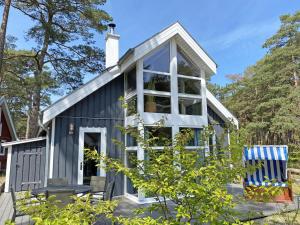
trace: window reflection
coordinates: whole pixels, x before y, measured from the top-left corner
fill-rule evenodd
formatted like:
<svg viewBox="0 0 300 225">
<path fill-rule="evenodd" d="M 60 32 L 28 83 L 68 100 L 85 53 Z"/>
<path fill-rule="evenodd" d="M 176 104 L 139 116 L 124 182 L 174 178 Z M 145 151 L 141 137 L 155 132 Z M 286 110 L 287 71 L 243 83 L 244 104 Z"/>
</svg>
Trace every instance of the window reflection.
<svg viewBox="0 0 300 225">
<path fill-rule="evenodd" d="M 137 166 L 137 152 L 132 152 L 128 151 L 127 154 L 127 167 L 130 168 L 136 168 Z M 127 176 L 127 193 L 135 195 L 137 195 L 138 191 L 138 189 L 134 187 L 132 181 Z"/>
<path fill-rule="evenodd" d="M 179 128 L 179 131 L 182 132 L 187 132 L 191 130 L 192 132 L 192 137 L 188 142 L 186 145 L 187 146 L 201 146 L 201 129 L 199 128 L 181 128 L 183 127 Z"/>
<path fill-rule="evenodd" d="M 181 98 L 179 98 L 179 112 L 180 114 L 191 115 L 202 115 L 202 107 L 201 100 L 197 99 Z"/>
<path fill-rule="evenodd" d="M 169 43 L 156 50 L 150 55 L 144 59 L 143 64 L 143 68 L 147 70 L 163 72 L 169 73 L 170 61 L 170 47 Z"/>
<path fill-rule="evenodd" d="M 200 76 L 200 71 L 191 61 L 177 45 L 177 70 L 178 74 L 189 76 L 193 76 L 198 77 Z"/>
<path fill-rule="evenodd" d="M 170 127 L 154 127 L 148 126 L 150 127 L 145 127 L 145 138 L 149 139 L 150 138 L 156 138 L 154 139 L 152 145 L 155 146 L 160 146 L 171 145 L 172 135 L 172 128 Z"/>
<path fill-rule="evenodd" d="M 144 82 L 144 89 L 153 90 L 159 91 L 170 92 L 170 76 L 166 75 L 155 74 L 153 73 L 144 72 L 144 78 L 143 76 Z"/>
<path fill-rule="evenodd" d="M 127 116 L 129 116 L 133 115 L 137 113 L 137 97 L 136 95 L 127 100 Z"/>
<path fill-rule="evenodd" d="M 129 71 L 130 72 L 125 73 L 126 79 L 126 92 L 128 93 L 132 92 L 136 90 L 136 69 L 134 66 L 134 68 Z"/>
<path fill-rule="evenodd" d="M 165 97 L 150 95 L 144 95 L 144 110 L 145 112 L 158 113 L 171 113 L 171 102 L 170 97 Z"/>
<path fill-rule="evenodd" d="M 201 81 L 190 79 L 182 78 L 178 78 L 178 92 L 181 93 L 189 94 L 200 95 L 201 85 Z"/>
</svg>

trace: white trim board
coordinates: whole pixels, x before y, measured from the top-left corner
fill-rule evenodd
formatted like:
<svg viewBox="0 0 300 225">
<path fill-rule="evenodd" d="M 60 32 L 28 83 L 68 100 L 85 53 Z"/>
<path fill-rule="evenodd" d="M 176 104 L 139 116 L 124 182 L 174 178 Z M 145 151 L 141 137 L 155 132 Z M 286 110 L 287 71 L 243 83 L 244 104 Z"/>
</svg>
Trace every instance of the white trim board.
<svg viewBox="0 0 300 225">
<path fill-rule="evenodd" d="M 55 142 L 54 144 L 55 136 L 55 118 L 53 118 L 52 121 L 51 133 L 50 148 L 49 166 L 49 178 L 53 178 L 53 174 L 54 158 L 54 152 Z"/>
<path fill-rule="evenodd" d="M 77 183 L 79 184 L 83 184 L 83 173 L 84 149 L 84 133 L 97 133 L 101 134 L 101 143 L 100 150 L 102 155 L 105 156 L 106 156 L 107 141 L 106 135 L 107 137 L 107 128 L 105 127 L 81 127 L 80 126 L 79 131 L 78 158 L 78 172 Z M 101 177 L 105 177 L 106 176 L 106 172 L 105 171 L 102 167 L 103 166 L 102 163 L 104 162 L 99 162 L 100 166 L 100 175 Z"/>
<path fill-rule="evenodd" d="M 10 180 L 10 172 L 11 166 L 12 150 L 12 146 L 9 146 L 8 148 L 7 157 L 6 170 L 5 185 L 5 190 L 3 191 L 8 192 L 9 192 Z"/>
<path fill-rule="evenodd" d="M 21 144 L 33 142 L 44 140 L 48 139 L 45 137 L 39 137 L 37 138 L 28 139 L 20 140 L 11 142 L 7 142 L 0 144 L 3 146 L 9 146 Z"/>
<path fill-rule="evenodd" d="M 101 75 L 99 75 L 95 78 L 89 82 L 55 103 L 50 106 L 43 111 L 43 125 L 49 122 L 58 115 L 81 100 L 87 96 L 100 88 L 112 80 L 118 77 L 122 72 L 126 70 L 134 63 L 149 53 L 175 36 L 179 36 L 192 50 L 193 54 L 197 56 L 198 60 L 202 61 L 206 68 L 212 73 L 216 73 L 217 66 L 214 62 L 199 45 L 181 25 L 177 22 L 170 26 L 134 48 L 131 52 L 126 60 L 120 59 L 121 65 L 117 65 L 109 69 Z"/>
<path fill-rule="evenodd" d="M 206 90 L 207 104 L 212 107 L 213 110 L 223 119 L 231 123 L 233 123 L 238 129 L 239 123 L 237 119 L 222 103 L 207 89 Z"/>
</svg>

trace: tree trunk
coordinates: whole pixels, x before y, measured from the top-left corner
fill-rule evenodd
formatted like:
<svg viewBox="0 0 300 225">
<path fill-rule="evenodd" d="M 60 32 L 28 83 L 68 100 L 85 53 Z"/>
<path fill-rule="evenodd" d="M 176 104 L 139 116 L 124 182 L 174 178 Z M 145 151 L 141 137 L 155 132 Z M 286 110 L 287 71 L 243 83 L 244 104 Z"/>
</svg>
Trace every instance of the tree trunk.
<svg viewBox="0 0 300 225">
<path fill-rule="evenodd" d="M 300 77 L 298 77 L 296 69 L 294 69 L 293 74 L 294 82 L 294 86 L 297 87 L 299 86 L 299 81 L 300 83 L 299 78 Z M 292 59 L 293 63 L 297 64 L 297 63 L 294 56 L 292 56 Z"/>
<path fill-rule="evenodd" d="M 7 25 L 11 0 L 5 0 L 3 15 L 2 20 L 0 34 L 0 87 L 4 77 L 4 76 L 2 72 L 3 63 L 4 53 L 5 44 L 6 32 Z"/>
<path fill-rule="evenodd" d="M 40 94 L 41 90 L 39 87 L 36 87 L 36 89 L 33 94 L 32 99 L 32 105 L 30 109 L 28 110 L 27 121 L 26 134 L 26 138 L 31 138 L 36 137 L 38 132 L 39 126 L 39 118 L 40 108 L 41 98 Z"/>
<path fill-rule="evenodd" d="M 31 138 L 36 137 L 37 134 L 39 129 L 39 117 L 41 101 L 41 96 L 42 84 L 40 78 L 42 75 L 44 67 L 45 62 L 45 58 L 48 50 L 50 37 L 50 33 L 49 29 L 46 29 L 45 31 L 43 45 L 39 57 L 38 55 L 37 69 L 35 75 L 35 85 L 34 90 L 35 88 L 32 98 L 32 103 L 31 107 L 28 111 L 26 135 L 26 138 Z M 52 15 L 49 11 L 48 17 L 47 28 L 51 27 L 52 25 L 53 13 Z"/>
</svg>

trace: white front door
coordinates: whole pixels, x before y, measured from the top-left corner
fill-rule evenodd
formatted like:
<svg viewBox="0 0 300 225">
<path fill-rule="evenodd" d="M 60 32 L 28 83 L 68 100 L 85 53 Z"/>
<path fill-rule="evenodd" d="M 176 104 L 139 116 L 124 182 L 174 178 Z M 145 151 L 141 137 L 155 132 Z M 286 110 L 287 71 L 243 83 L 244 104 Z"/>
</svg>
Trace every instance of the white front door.
<svg viewBox="0 0 300 225">
<path fill-rule="evenodd" d="M 100 168 L 96 166 L 97 162 L 90 160 L 85 160 L 84 153 L 84 149 L 88 148 L 91 149 L 95 149 L 100 153 L 105 156 L 106 154 L 106 136 L 107 130 L 106 128 L 94 127 L 80 127 L 79 132 L 79 143 L 78 166 L 78 184 L 89 184 L 90 178 L 92 176 L 98 176 L 105 177 L 106 175 L 105 171 L 101 166 Z M 100 165 L 103 166 L 102 162 L 99 162 Z"/>
</svg>

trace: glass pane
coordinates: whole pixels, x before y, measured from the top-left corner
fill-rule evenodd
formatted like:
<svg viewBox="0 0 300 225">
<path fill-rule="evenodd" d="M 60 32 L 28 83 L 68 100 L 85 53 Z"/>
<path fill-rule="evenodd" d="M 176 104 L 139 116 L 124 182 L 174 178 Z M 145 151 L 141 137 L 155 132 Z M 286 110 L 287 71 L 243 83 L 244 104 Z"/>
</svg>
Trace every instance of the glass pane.
<svg viewBox="0 0 300 225">
<path fill-rule="evenodd" d="M 187 56 L 186 57 L 184 53 L 177 45 L 177 73 L 183 75 L 199 77 L 200 75 L 200 71 L 191 61 Z"/>
<path fill-rule="evenodd" d="M 134 66 L 134 68 L 125 74 L 126 78 L 126 92 L 128 93 L 132 92 L 136 90 L 136 69 Z"/>
<path fill-rule="evenodd" d="M 202 107 L 201 100 L 197 99 L 191 99 L 183 98 L 179 98 L 179 112 L 180 114 L 193 115 L 202 115 Z"/>
<path fill-rule="evenodd" d="M 135 96 L 127 100 L 127 116 L 129 116 L 133 115 L 137 113 L 137 96 Z"/>
<path fill-rule="evenodd" d="M 199 128 L 179 128 L 180 133 L 181 132 L 185 130 L 191 130 L 193 133 L 193 138 L 190 140 L 189 141 L 186 145 L 187 146 L 201 146 L 201 129 Z"/>
<path fill-rule="evenodd" d="M 90 183 L 91 176 L 99 176 L 100 174 L 100 170 L 97 166 L 98 163 L 94 160 L 88 159 L 86 158 L 86 154 L 84 154 L 83 173 L 83 184 L 85 184 L 89 185 Z M 101 133 L 84 133 L 84 149 L 98 150 L 96 151 L 99 153 L 100 153 L 101 141 Z"/>
<path fill-rule="evenodd" d="M 196 80 L 189 79 L 183 78 L 178 78 L 178 92 L 181 93 L 191 94 L 200 95 L 201 93 L 201 82 Z"/>
<path fill-rule="evenodd" d="M 136 168 L 137 166 L 137 152 L 127 152 L 127 167 L 130 168 Z M 132 181 L 127 177 L 127 193 L 137 195 L 138 191 L 137 188 L 133 187 Z"/>
<path fill-rule="evenodd" d="M 153 146 L 158 146 L 171 145 L 172 143 L 172 128 L 170 127 L 145 127 L 145 138 L 158 138 L 154 141 Z"/>
<path fill-rule="evenodd" d="M 135 137 L 137 136 L 135 135 L 137 132 L 138 131 L 136 127 L 132 127 L 127 129 L 132 129 L 132 133 L 127 133 L 126 136 L 126 147 L 130 147 L 137 146 L 137 141 Z M 134 135 L 131 135 L 132 134 Z"/>
<path fill-rule="evenodd" d="M 144 89 L 161 91 L 170 92 L 170 76 L 166 75 L 161 75 L 152 73 L 144 72 L 144 77 L 143 75 L 144 83 Z"/>
<path fill-rule="evenodd" d="M 171 102 L 170 97 L 164 97 L 148 95 L 144 95 L 144 110 L 145 112 L 158 113 L 171 113 Z"/>
<path fill-rule="evenodd" d="M 144 69 L 155 71 L 165 72 L 169 73 L 170 61 L 170 47 L 169 43 L 165 45 L 157 50 L 156 50 L 150 55 L 144 59 L 143 66 Z"/>
</svg>

